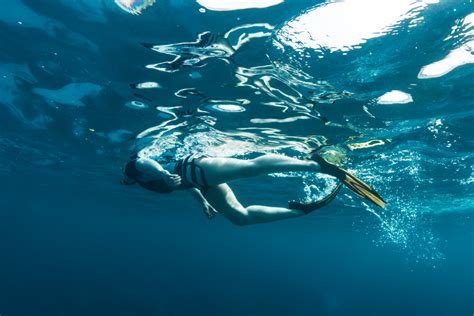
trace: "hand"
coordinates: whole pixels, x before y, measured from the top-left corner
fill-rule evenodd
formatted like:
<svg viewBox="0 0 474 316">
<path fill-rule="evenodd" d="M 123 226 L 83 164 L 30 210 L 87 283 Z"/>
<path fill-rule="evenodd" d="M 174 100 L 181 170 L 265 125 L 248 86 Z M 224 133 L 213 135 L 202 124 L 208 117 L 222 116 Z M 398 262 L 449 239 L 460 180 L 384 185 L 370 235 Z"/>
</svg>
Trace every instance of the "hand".
<svg viewBox="0 0 474 316">
<path fill-rule="evenodd" d="M 203 203 L 203 207 L 205 215 L 207 216 L 209 220 L 213 219 L 218 213 L 207 201 Z"/>
<path fill-rule="evenodd" d="M 172 174 L 168 172 L 164 175 L 164 177 L 163 178 L 165 182 L 169 187 L 173 189 L 179 187 L 181 184 L 181 178 L 180 176 L 176 174 Z"/>
</svg>

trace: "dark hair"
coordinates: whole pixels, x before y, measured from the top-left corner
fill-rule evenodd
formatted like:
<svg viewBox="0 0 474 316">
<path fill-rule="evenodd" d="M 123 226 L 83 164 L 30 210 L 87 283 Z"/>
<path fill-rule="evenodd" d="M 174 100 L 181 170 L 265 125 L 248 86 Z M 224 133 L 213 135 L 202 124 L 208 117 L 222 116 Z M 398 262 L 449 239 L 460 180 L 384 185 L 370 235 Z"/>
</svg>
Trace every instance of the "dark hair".
<svg viewBox="0 0 474 316">
<path fill-rule="evenodd" d="M 161 179 L 149 181 L 139 181 L 137 176 L 141 173 L 137 169 L 135 164 L 136 158 L 131 160 L 125 165 L 124 169 L 124 173 L 127 178 L 121 181 L 122 184 L 128 185 L 132 185 L 136 183 L 145 188 L 152 191 L 160 193 L 170 193 L 174 190 L 167 185 L 165 181 Z"/>
<path fill-rule="evenodd" d="M 128 162 L 123 169 L 125 175 L 128 179 L 124 179 L 120 182 L 123 184 L 128 185 L 132 185 L 136 183 L 137 182 L 137 178 L 139 174 L 139 172 L 136 167 L 135 165 L 136 159 L 133 159 Z M 133 180 L 132 181 L 128 180 L 129 179 Z"/>
</svg>

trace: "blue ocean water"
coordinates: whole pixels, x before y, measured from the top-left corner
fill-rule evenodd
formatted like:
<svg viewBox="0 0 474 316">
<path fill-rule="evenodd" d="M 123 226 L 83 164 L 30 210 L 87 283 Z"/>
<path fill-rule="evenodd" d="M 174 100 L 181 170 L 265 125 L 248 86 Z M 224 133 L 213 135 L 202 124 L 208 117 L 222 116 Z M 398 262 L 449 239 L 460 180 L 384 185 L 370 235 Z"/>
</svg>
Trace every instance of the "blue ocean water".
<svg viewBox="0 0 474 316">
<path fill-rule="evenodd" d="M 204 4 L 213 1 L 162 0 L 137 15 L 127 13 L 110 0 L 2 0 L 0 14 L 0 195 L 0 316 L 33 315 L 470 315 L 474 314 L 474 110 L 474 4 L 470 1 L 355 0 L 333 1 L 288 0 L 268 8 L 220 11 Z M 209 222 L 196 202 L 186 193 L 160 195 L 120 184 L 122 166 L 132 152 L 144 148 L 157 155 L 205 152 L 210 155 L 246 158 L 259 153 L 279 153 L 303 159 L 308 149 L 325 144 L 345 158 L 346 167 L 376 188 L 388 203 L 386 209 L 376 209 L 346 189 L 324 210 L 299 218 L 262 225 L 235 227 L 221 215 Z M 281 174 L 235 182 L 231 185 L 243 204 L 285 205 L 292 198 L 313 199 L 322 196 L 335 182 L 329 178 L 305 174 Z"/>
</svg>

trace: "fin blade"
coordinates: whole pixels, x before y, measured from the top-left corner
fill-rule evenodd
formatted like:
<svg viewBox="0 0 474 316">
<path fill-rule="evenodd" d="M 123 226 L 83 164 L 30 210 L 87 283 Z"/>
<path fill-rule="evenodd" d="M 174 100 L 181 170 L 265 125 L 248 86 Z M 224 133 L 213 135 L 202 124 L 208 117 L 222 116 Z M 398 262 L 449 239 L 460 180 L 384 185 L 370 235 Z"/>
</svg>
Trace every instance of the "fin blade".
<svg viewBox="0 0 474 316">
<path fill-rule="evenodd" d="M 385 202 L 377 192 L 372 188 L 356 177 L 346 172 L 346 177 L 342 180 L 345 185 L 355 193 L 360 196 L 370 201 L 381 208 L 385 208 Z"/>
<path fill-rule="evenodd" d="M 310 159 L 316 162 L 320 165 L 322 172 L 330 175 L 335 177 L 339 179 L 350 189 L 355 193 L 361 197 L 367 199 L 381 208 L 385 208 L 385 202 L 381 196 L 370 186 L 358 178 L 347 171 L 341 168 L 334 164 L 330 163 L 317 152 L 322 148 L 320 147 L 311 152 Z"/>
</svg>

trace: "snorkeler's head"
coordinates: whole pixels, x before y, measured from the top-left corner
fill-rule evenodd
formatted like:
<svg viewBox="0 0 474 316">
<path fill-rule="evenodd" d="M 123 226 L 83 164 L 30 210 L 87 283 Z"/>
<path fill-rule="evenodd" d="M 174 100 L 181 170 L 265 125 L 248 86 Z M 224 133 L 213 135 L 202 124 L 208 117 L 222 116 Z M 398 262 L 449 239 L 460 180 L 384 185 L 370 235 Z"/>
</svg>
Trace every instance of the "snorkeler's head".
<svg viewBox="0 0 474 316">
<path fill-rule="evenodd" d="M 128 185 L 132 185 L 137 183 L 141 186 L 147 189 L 160 193 L 171 193 L 174 189 L 169 187 L 165 180 L 161 179 L 157 179 L 152 181 L 144 182 L 139 180 L 138 177 L 140 173 L 137 169 L 135 164 L 137 158 L 133 158 L 122 168 L 125 177 L 121 180 L 121 184 Z"/>
</svg>

